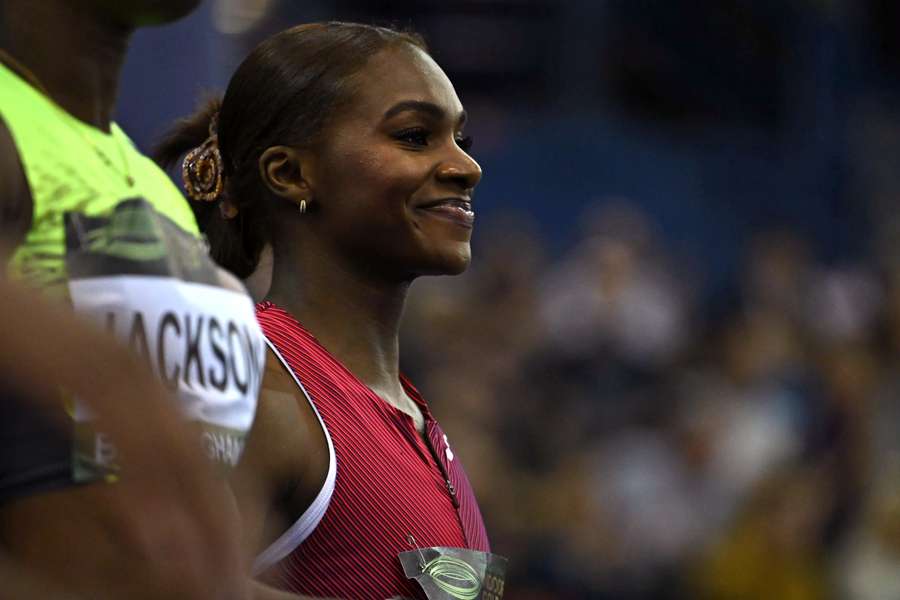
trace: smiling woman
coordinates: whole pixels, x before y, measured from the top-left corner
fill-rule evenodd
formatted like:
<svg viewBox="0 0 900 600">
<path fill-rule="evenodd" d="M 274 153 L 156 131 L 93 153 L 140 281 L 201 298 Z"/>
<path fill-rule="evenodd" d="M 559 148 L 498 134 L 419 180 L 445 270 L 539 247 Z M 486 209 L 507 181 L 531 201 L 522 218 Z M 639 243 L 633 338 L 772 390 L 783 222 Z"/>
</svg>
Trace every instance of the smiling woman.
<svg viewBox="0 0 900 600">
<path fill-rule="evenodd" d="M 423 597 L 411 578 L 424 576 L 403 571 L 400 555 L 414 548 L 450 548 L 484 578 L 489 544 L 474 493 L 444 434 L 418 392 L 399 372 L 398 327 L 409 285 L 420 275 L 459 274 L 469 265 L 474 217 L 472 197 L 482 171 L 468 153 L 472 141 L 462 133 L 467 116 L 452 85 L 417 35 L 344 22 L 298 26 L 267 39 L 238 68 L 224 97 L 176 126 L 160 147 L 157 157 L 170 166 L 186 153 L 183 170 L 186 189 L 218 262 L 245 278 L 257 268 L 264 246 L 272 246 L 272 287 L 256 311 L 271 348 L 258 414 L 234 483 L 246 506 L 265 506 L 265 512 L 247 514 L 258 571 L 288 590 L 308 594 L 380 600 L 391 597 Z M 265 490 L 262 502 L 248 501 L 250 488 Z"/>
</svg>

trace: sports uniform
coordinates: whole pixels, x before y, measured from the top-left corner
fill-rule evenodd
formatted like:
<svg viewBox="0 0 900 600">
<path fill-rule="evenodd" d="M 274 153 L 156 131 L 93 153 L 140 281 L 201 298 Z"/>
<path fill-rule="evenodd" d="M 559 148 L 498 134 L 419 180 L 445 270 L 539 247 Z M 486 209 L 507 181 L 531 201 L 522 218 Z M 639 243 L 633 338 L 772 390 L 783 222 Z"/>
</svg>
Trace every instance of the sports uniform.
<svg viewBox="0 0 900 600">
<path fill-rule="evenodd" d="M 269 342 L 303 390 L 320 418 L 333 449 L 329 479 L 311 508 L 271 547 L 262 554 L 256 564 L 258 572 L 279 563 L 269 574 L 284 589 L 309 595 L 378 600 L 395 597 L 424 598 L 417 584 L 405 576 L 397 555 L 414 547 L 446 546 L 489 552 L 489 542 L 472 488 L 458 458 L 453 454 L 446 437 L 417 391 L 404 377 L 403 384 L 408 395 L 418 404 L 425 418 L 427 444 L 418 433 L 411 418 L 377 396 L 313 338 L 290 314 L 268 301 L 257 305 L 258 319 Z"/>
</svg>

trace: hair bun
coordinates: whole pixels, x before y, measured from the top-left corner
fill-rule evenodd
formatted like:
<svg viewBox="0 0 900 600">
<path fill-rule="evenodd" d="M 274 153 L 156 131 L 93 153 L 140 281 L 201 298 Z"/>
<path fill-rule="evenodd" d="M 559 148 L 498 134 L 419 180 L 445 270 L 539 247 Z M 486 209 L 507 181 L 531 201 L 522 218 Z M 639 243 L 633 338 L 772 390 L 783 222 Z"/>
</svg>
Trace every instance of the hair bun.
<svg viewBox="0 0 900 600">
<path fill-rule="evenodd" d="M 214 115 L 210 123 L 209 130 L 209 136 L 204 143 L 187 153 L 182 164 L 182 177 L 186 193 L 192 199 L 196 201 L 215 201 L 221 198 L 224 185 L 223 176 L 223 163 L 218 144 L 217 125 L 218 115 Z"/>
</svg>

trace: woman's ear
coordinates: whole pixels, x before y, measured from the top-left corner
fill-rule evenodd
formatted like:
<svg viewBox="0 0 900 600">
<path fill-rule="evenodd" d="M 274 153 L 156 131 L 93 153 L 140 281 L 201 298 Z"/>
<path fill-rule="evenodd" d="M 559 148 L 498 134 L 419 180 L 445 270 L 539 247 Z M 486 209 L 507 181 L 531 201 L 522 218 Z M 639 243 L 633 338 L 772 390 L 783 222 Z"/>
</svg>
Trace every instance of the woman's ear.
<svg viewBox="0 0 900 600">
<path fill-rule="evenodd" d="M 275 195 L 286 199 L 294 204 L 298 204 L 302 201 L 310 202 L 312 194 L 312 183 L 310 179 L 311 166 L 305 159 L 309 157 L 298 149 L 286 146 L 273 146 L 264 151 L 259 160 L 260 175 L 267 188 Z"/>
</svg>

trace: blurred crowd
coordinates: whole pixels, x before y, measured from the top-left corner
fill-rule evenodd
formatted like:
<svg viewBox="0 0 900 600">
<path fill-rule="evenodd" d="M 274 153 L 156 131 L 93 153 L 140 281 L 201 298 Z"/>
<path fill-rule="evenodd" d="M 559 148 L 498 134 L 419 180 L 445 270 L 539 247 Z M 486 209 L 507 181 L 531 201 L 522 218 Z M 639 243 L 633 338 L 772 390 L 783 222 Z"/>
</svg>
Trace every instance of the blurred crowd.
<svg viewBox="0 0 900 600">
<path fill-rule="evenodd" d="M 900 598 L 900 251 L 889 242 L 877 244 L 877 255 L 865 261 L 825 264 L 807 241 L 793 230 L 759 231 L 748 247 L 734 292 L 709 301 L 701 274 L 668 248 L 659 230 L 634 204 L 615 199 L 588 209 L 582 217 L 582 235 L 564 256 L 553 258 L 542 247 L 537 225 L 523 217 L 482 224 L 472 270 L 461 277 L 417 281 L 407 312 L 404 335 L 405 369 L 426 395 L 464 461 L 480 499 L 496 552 L 511 557 L 510 599 L 867 600 Z"/>
</svg>

